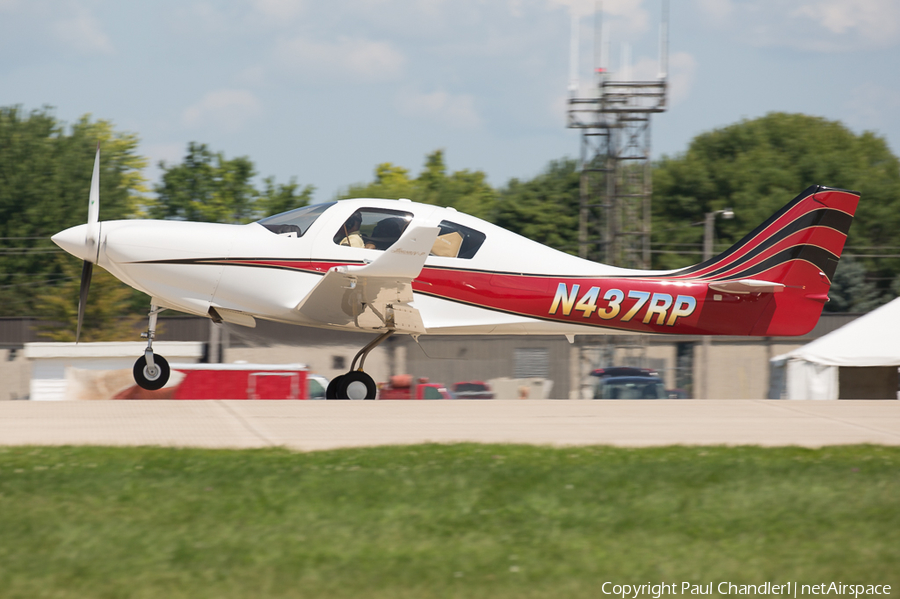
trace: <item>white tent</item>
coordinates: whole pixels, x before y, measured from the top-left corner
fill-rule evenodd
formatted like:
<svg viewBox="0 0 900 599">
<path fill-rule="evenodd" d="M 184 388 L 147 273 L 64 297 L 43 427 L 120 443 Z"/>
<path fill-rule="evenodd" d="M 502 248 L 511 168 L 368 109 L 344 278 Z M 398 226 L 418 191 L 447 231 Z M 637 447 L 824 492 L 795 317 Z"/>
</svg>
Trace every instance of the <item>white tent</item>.
<svg viewBox="0 0 900 599">
<path fill-rule="evenodd" d="M 841 369 L 867 367 L 888 367 L 896 380 L 897 368 L 900 364 L 900 297 L 889 303 L 818 339 L 788 353 L 771 358 L 772 369 L 785 368 L 786 379 L 786 399 L 839 399 Z"/>
</svg>

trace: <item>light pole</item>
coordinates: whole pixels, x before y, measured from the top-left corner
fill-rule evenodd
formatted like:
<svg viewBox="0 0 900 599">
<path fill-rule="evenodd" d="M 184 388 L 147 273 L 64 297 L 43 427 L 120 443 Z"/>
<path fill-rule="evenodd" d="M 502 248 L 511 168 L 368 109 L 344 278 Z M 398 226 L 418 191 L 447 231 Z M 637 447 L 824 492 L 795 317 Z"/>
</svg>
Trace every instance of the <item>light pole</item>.
<svg viewBox="0 0 900 599">
<path fill-rule="evenodd" d="M 709 260 L 713 257 L 714 225 L 716 216 L 720 216 L 725 219 L 733 219 L 734 213 L 730 207 L 724 209 L 705 213 L 704 228 L 703 261 L 705 262 Z M 706 399 L 711 399 L 710 388 L 710 372 L 711 336 L 705 334 L 702 341 L 703 347 L 703 397 Z"/>
<path fill-rule="evenodd" d="M 721 216 L 725 219 L 733 219 L 734 213 L 730 207 L 724 209 L 706 213 L 704 224 L 704 236 L 703 259 L 705 261 L 713 257 L 714 224 L 716 216 Z"/>
</svg>

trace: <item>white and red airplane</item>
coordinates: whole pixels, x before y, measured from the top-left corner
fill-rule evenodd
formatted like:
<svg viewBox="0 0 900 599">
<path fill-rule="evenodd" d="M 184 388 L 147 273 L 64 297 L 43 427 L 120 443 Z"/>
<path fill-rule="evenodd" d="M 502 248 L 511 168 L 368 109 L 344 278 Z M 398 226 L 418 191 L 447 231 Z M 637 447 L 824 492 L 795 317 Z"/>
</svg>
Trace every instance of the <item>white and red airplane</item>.
<svg viewBox="0 0 900 599">
<path fill-rule="evenodd" d="M 555 334 L 571 336 L 608 328 L 651 333 L 766 336 L 802 335 L 818 322 L 859 198 L 859 193 L 818 186 L 810 187 L 724 253 L 696 266 L 670 271 L 628 270 L 573 257 L 456 210 L 403 200 L 355 199 L 311 205 L 244 225 L 155 220 L 99 221 L 99 147 L 91 185 L 88 222 L 53 235 L 52 241 L 84 262 L 76 338 L 81 327 L 93 263 L 151 297 L 147 348 L 134 367 L 135 382 L 147 389 L 160 389 L 170 376 L 167 362 L 152 350 L 158 312 L 169 309 L 251 327 L 257 318 L 310 327 L 371 331 L 379 334 L 355 356 L 349 372 L 334 379 L 327 390 L 330 398 L 375 398 L 376 384 L 362 369 L 368 353 L 391 334 Z"/>
</svg>

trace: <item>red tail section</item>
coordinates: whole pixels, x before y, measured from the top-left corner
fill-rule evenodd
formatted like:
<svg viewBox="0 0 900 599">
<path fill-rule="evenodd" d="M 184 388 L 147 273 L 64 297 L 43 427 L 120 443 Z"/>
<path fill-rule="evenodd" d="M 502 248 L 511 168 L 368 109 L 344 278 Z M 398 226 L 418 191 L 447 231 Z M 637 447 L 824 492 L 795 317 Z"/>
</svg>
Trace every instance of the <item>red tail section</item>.
<svg viewBox="0 0 900 599">
<path fill-rule="evenodd" d="M 556 322 L 644 332 L 695 335 L 776 336 L 802 335 L 812 330 L 819 318 L 860 197 L 856 192 L 812 186 L 794 199 L 775 215 L 721 255 L 695 266 L 663 275 L 632 274 L 601 277 L 462 270 L 452 277 L 448 269 L 425 269 L 413 284 L 416 292 L 485 309 Z"/>
<path fill-rule="evenodd" d="M 724 253 L 706 262 L 675 273 L 673 279 L 707 282 L 707 290 L 698 319 L 697 328 L 709 333 L 733 334 L 731 329 L 738 328 L 745 334 L 757 336 L 800 335 L 809 332 L 819 320 L 859 199 L 859 193 L 814 185 L 804 191 L 770 219 Z M 753 309 L 741 309 L 734 303 L 744 303 L 753 299 Z M 746 320 L 740 323 L 727 321 L 742 317 Z"/>
</svg>

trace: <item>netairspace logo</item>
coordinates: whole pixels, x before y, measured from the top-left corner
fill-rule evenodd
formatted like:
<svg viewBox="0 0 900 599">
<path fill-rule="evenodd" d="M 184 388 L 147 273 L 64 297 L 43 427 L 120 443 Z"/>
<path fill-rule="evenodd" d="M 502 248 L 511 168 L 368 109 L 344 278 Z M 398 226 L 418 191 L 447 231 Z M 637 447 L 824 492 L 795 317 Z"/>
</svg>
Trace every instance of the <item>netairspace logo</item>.
<svg viewBox="0 0 900 599">
<path fill-rule="evenodd" d="M 619 584 L 612 582 L 604 582 L 601 588 L 602 593 L 627 599 L 637 599 L 643 596 L 659 599 L 664 595 L 711 595 L 714 589 L 719 595 L 784 595 L 788 597 L 797 597 L 801 595 L 846 595 L 855 597 L 874 595 L 890 595 L 892 585 L 874 584 L 847 584 L 839 582 L 812 584 L 802 584 L 795 582 L 779 584 L 767 582 L 756 585 L 748 584 L 738 584 L 727 582 L 694 584 L 690 582 L 672 583 Z"/>
</svg>

